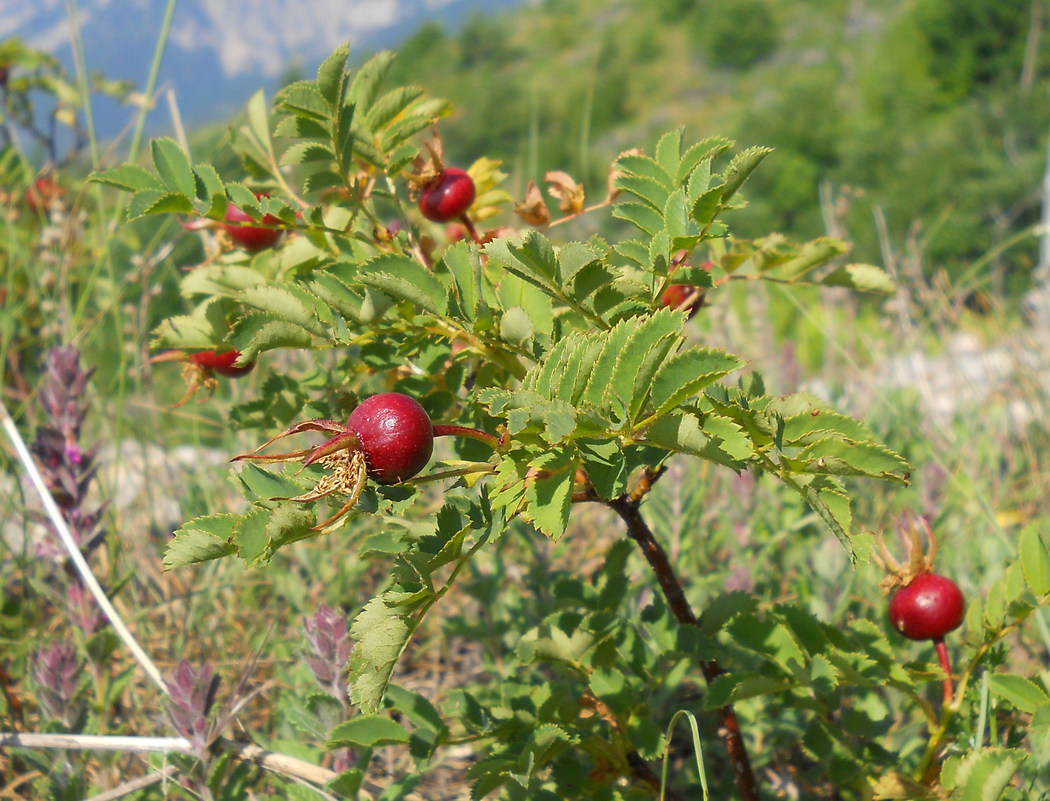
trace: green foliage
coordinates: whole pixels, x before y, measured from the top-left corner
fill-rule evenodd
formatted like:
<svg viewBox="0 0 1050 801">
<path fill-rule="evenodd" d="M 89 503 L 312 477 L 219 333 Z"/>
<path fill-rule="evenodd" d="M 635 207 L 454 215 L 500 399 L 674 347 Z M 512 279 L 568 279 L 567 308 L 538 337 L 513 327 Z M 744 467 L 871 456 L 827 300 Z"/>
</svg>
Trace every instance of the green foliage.
<svg viewBox="0 0 1050 801">
<path fill-rule="evenodd" d="M 613 160 L 608 199 L 531 229 L 512 216 L 505 174 L 484 158 L 469 167 L 479 190 L 465 241 L 424 220 L 412 203 L 440 147 L 451 105 L 397 79 L 403 68 L 385 52 L 350 70 L 347 48 L 338 48 L 311 78 L 290 82 L 271 102 L 256 94 L 232 132 L 241 167 L 192 160 L 172 138 L 152 142 L 147 161 L 97 171 L 91 189 L 120 196 L 131 232 L 180 214 L 208 245 L 178 272 L 181 308 L 153 327 L 153 346 L 188 352 L 234 347 L 261 372 L 233 407 L 220 395 L 226 448 L 266 442 L 228 473 L 241 498 L 184 522 L 168 540 L 161 567 L 215 618 L 210 632 L 192 632 L 173 614 L 164 636 L 206 652 L 227 643 L 195 642 L 232 626 L 226 586 L 242 589 L 252 618 L 298 618 L 259 646 L 276 672 L 265 745 L 331 767 L 323 790 L 334 797 L 394 799 L 427 792 L 427 778 L 465 749 L 472 797 L 642 799 L 662 792 L 748 798 L 726 733 L 739 726 L 760 786 L 814 798 L 1015 798 L 1021 785 L 1044 791 L 1050 697 L 1043 673 L 1008 659 L 1012 637 L 1050 603 L 1050 550 L 1042 522 L 1030 524 L 983 593 L 971 589 L 965 627 L 947 641 L 956 663 L 944 694 L 945 663 L 934 664 L 930 644 L 905 643 L 886 623 L 870 560 L 880 485 L 907 486 L 913 467 L 884 440 L 917 450 L 908 433 L 887 435 L 805 392 L 781 394 L 706 325 L 705 309 L 770 289 L 813 301 L 826 286 L 888 295 L 897 289 L 885 270 L 849 259 L 845 240 L 824 234 L 796 239 L 762 227 L 771 206 L 762 177 L 786 158 L 782 189 L 802 201 L 799 185 L 849 160 L 835 136 L 807 143 L 801 123 L 786 124 L 787 152 L 711 136 L 693 144 L 680 127 Z M 361 397 L 387 390 L 416 396 L 439 428 L 434 462 L 422 474 L 395 485 L 348 481 L 339 451 L 304 444 L 306 437 L 336 431 Z M 199 796 L 241 798 L 268 782 L 215 741 L 177 765 Z M 253 254 L 235 248 L 220 230 L 229 202 L 284 234 L 277 247 Z M 96 668 L 115 646 L 100 639 L 82 645 L 109 708 L 131 681 Z M 489 24 L 478 18 L 458 37 L 430 29 L 410 49 L 422 59 L 434 41 L 461 51 Z M 508 32 L 469 57 L 512 67 L 520 54 Z M 590 144 L 583 132 L 627 95 L 605 98 L 595 81 L 577 156 Z M 662 304 L 672 284 L 703 293 L 696 317 Z M 889 120 L 909 97 L 922 103 L 922 76 L 895 99 L 872 88 Z M 594 58 L 602 70 L 628 47 L 610 33 Z M 685 716 L 692 736 L 684 754 L 671 734 Z M 818 98 L 828 85 L 824 74 L 798 90 Z M 299 468 L 265 469 L 252 460 L 308 462 Z M 687 4 L 659 3 L 658 13 L 693 13 Z M 751 29 L 739 48 L 778 32 Z M 282 455 L 268 448 L 286 435 L 297 439 Z M 376 788 L 377 763 L 398 765 Z M 417 681 L 421 662 L 445 679 Z M 348 509 L 325 522 L 325 505 Z"/>
</svg>

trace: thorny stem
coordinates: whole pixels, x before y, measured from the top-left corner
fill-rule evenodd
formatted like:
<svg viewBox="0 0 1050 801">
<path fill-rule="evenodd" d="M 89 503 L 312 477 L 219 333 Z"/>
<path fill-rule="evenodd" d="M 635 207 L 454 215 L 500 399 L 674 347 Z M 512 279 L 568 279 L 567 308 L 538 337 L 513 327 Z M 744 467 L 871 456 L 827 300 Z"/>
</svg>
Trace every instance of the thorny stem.
<svg viewBox="0 0 1050 801">
<path fill-rule="evenodd" d="M 647 471 L 639 485 L 630 493 L 610 501 L 601 501 L 617 513 L 627 526 L 629 536 L 638 544 L 653 570 L 675 619 L 682 625 L 699 626 L 700 622 L 686 599 L 684 588 L 675 573 L 668 556 L 641 515 L 639 507 L 642 499 L 653 483 L 663 473 L 662 469 L 654 472 Z M 742 801 L 759 801 L 758 788 L 738 719 L 732 706 L 727 704 L 719 710 L 722 725 L 718 732 L 726 748 L 733 770 L 735 782 Z M 701 661 L 701 669 L 708 686 L 724 672 L 715 659 Z"/>
</svg>

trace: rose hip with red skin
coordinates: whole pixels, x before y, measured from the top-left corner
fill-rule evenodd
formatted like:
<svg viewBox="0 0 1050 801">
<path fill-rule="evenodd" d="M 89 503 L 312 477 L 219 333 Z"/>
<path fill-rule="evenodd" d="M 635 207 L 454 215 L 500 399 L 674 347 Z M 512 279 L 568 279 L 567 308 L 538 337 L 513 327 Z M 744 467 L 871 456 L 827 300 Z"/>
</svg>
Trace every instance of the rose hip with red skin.
<svg viewBox="0 0 1050 801">
<path fill-rule="evenodd" d="M 238 377 L 246 374 L 254 368 L 256 363 L 252 362 L 238 366 L 234 364 L 241 355 L 240 351 L 234 350 L 219 352 L 213 350 L 192 353 L 189 358 L 193 363 L 227 377 Z"/>
<path fill-rule="evenodd" d="M 280 238 L 282 231 L 276 228 L 268 228 L 251 225 L 228 224 L 222 226 L 232 240 L 248 251 L 254 253 L 272 247 Z M 253 222 L 252 218 L 245 212 L 229 201 L 225 219 L 230 223 L 249 223 Z M 269 224 L 277 224 L 281 221 L 272 215 L 268 214 L 263 217 L 263 222 Z"/>
<path fill-rule="evenodd" d="M 364 454 L 369 476 L 379 484 L 395 484 L 413 477 L 423 469 L 432 455 L 434 434 L 432 423 L 426 411 L 415 399 L 401 393 L 383 393 L 364 399 L 349 415 L 346 428 L 356 436 Z"/>
<path fill-rule="evenodd" d="M 888 610 L 890 622 L 896 630 L 909 639 L 918 640 L 932 640 L 942 638 L 962 623 L 965 610 L 965 600 L 958 586 L 949 578 L 928 572 L 921 573 L 894 593 L 890 599 Z"/>
<path fill-rule="evenodd" d="M 476 189 L 473 180 L 467 172 L 459 168 L 447 167 L 432 181 L 425 186 L 419 199 L 419 207 L 424 217 L 434 222 L 447 223 L 464 215 L 475 199 Z"/>
</svg>

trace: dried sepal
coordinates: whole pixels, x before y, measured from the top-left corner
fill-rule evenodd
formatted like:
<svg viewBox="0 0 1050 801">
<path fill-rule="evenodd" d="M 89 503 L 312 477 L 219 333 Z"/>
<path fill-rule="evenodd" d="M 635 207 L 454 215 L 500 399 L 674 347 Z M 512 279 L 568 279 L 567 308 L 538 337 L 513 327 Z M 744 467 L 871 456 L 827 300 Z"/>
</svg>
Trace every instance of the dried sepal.
<svg viewBox="0 0 1050 801">
<path fill-rule="evenodd" d="M 513 209 L 514 213 L 529 225 L 540 227 L 547 225 L 550 221 L 550 213 L 540 190 L 534 181 L 530 180 L 523 200 L 515 202 Z"/>
<path fill-rule="evenodd" d="M 579 184 L 567 173 L 560 171 L 548 171 L 545 176 L 545 181 L 549 184 L 548 189 L 549 194 L 559 200 L 559 209 L 567 215 L 576 215 L 582 212 L 584 208 L 585 194 L 583 186 Z"/>
</svg>

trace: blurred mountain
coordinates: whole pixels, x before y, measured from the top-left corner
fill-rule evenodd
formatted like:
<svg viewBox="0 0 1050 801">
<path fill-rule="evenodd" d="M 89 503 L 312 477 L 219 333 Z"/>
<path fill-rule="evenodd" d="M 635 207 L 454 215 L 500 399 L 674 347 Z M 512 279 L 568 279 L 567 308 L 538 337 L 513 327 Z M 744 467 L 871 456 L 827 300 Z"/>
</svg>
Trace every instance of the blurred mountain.
<svg viewBox="0 0 1050 801">
<path fill-rule="evenodd" d="M 182 0 L 177 4 L 161 68 L 159 86 L 173 87 L 182 119 L 189 125 L 229 118 L 260 87 L 272 92 L 284 76 L 297 70 L 309 75 L 324 56 L 340 43 L 351 41 L 352 55 L 393 46 L 425 22 L 437 21 L 451 30 L 473 13 L 513 7 L 522 0 L 232 0 Z M 140 89 L 145 85 L 167 4 L 165 0 L 79 0 L 79 23 L 87 68 L 111 79 L 129 79 Z M 50 52 L 69 66 L 73 65 L 67 0 L 3 0 L 3 13 L 0 17 L 0 39 L 17 36 L 33 47 Z M 115 135 L 129 120 L 129 111 L 103 101 L 95 111 L 97 132 L 104 138 Z"/>
</svg>

